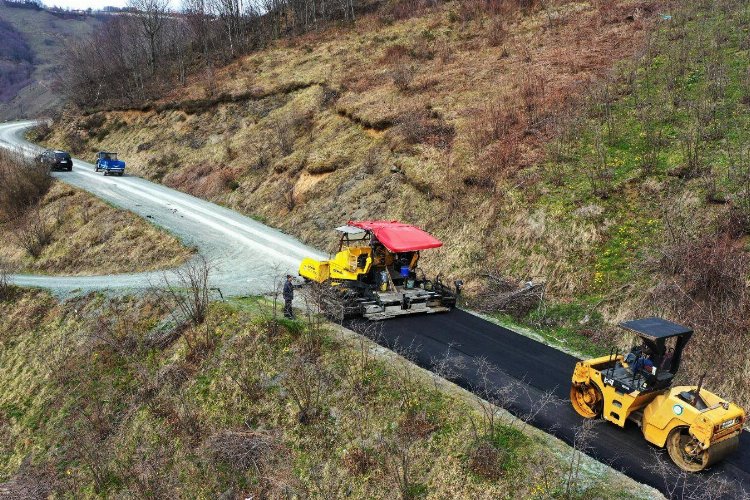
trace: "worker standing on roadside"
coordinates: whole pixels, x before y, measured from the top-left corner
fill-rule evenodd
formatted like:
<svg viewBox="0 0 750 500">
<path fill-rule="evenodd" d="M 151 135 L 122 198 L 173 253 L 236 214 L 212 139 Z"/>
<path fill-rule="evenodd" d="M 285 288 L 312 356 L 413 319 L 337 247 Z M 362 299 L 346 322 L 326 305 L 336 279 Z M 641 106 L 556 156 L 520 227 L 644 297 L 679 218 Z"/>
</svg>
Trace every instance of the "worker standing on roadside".
<svg viewBox="0 0 750 500">
<path fill-rule="evenodd" d="M 285 303 L 284 312 L 284 316 L 289 319 L 295 319 L 292 307 L 293 295 L 294 295 L 292 279 L 294 278 L 290 275 L 287 275 L 287 278 L 283 288 L 283 296 Z"/>
</svg>

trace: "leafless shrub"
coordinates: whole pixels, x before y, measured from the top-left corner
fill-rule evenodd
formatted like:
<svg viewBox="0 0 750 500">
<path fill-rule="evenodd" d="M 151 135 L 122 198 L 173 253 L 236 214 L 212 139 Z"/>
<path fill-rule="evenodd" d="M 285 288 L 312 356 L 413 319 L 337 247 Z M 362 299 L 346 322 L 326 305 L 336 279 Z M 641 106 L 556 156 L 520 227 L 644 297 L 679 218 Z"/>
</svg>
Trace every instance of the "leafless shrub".
<svg viewBox="0 0 750 500">
<path fill-rule="evenodd" d="M 289 126 L 290 124 L 288 120 L 279 120 L 274 123 L 273 128 L 277 145 L 283 156 L 287 156 L 293 152 L 295 137 L 294 130 Z"/>
<path fill-rule="evenodd" d="M 497 447 L 485 438 L 472 446 L 469 452 L 469 468 L 476 474 L 486 479 L 493 481 L 500 479 L 504 472 L 502 465 L 505 459 L 507 452 Z"/>
<path fill-rule="evenodd" d="M 414 440 L 425 438 L 431 434 L 439 428 L 439 424 L 435 420 L 433 416 L 428 414 L 425 410 L 417 410 L 409 408 L 403 413 L 398 421 L 396 431 L 401 438 Z"/>
<path fill-rule="evenodd" d="M 405 64 L 399 64 L 392 72 L 391 77 L 394 84 L 400 91 L 404 92 L 408 91 L 416 73 L 415 67 Z"/>
<path fill-rule="evenodd" d="M 429 144 L 438 148 L 449 148 L 455 135 L 455 130 L 453 126 L 444 122 L 439 115 L 425 111 L 408 113 L 400 117 L 398 121 L 398 133 L 408 145 L 423 144 Z"/>
<path fill-rule="evenodd" d="M 296 354 L 292 358 L 284 377 L 283 384 L 296 408 L 298 421 L 303 424 L 309 424 L 321 417 L 322 404 L 327 384 L 328 375 L 319 363 L 300 354 Z"/>
<path fill-rule="evenodd" d="M 527 70 L 521 77 L 519 84 L 519 92 L 527 118 L 529 126 L 537 126 L 541 120 L 545 109 L 543 101 L 546 93 L 546 83 L 543 76 L 531 70 Z"/>
<path fill-rule="evenodd" d="M 381 161 L 381 153 L 379 148 L 375 146 L 370 146 L 372 147 L 368 148 L 365 154 L 362 165 L 365 173 L 371 175 L 375 173 Z"/>
<path fill-rule="evenodd" d="M 488 44 L 493 47 L 497 47 L 501 46 L 504 42 L 507 36 L 508 32 L 503 19 L 501 18 L 496 18 L 492 20 L 489 28 L 489 32 L 487 36 Z"/>
<path fill-rule="evenodd" d="M 0 149 L 0 221 L 8 221 L 20 216 L 30 207 L 36 204 L 50 188 L 52 179 L 47 168 L 24 157 L 23 153 Z"/>
<path fill-rule="evenodd" d="M 507 416 L 503 409 L 512 405 L 518 396 L 511 385 L 498 386 L 492 376 L 497 373 L 497 368 L 485 359 L 477 359 L 476 364 L 476 381 L 471 391 L 476 395 L 476 401 L 480 408 L 479 418 L 472 416 L 471 423 L 475 443 L 494 437 L 496 431 L 501 423 L 510 423 L 505 420 Z"/>
<path fill-rule="evenodd" d="M 30 210 L 25 214 L 14 222 L 14 235 L 17 242 L 31 257 L 35 258 L 39 257 L 46 246 L 51 242 L 53 230 L 52 226 L 42 215 L 38 207 Z"/>
<path fill-rule="evenodd" d="M 360 475 L 365 474 L 371 470 L 376 464 L 372 451 L 368 449 L 359 447 L 352 447 L 347 450 L 343 460 L 344 465 L 349 472 L 356 475 Z"/>
<path fill-rule="evenodd" d="M 660 270 L 668 275 L 678 276 L 683 284 L 682 288 L 687 296 L 692 299 L 702 299 L 720 302 L 729 301 L 735 302 L 744 298 L 746 291 L 745 278 L 750 270 L 750 258 L 735 242 L 729 235 L 709 235 L 693 240 L 680 240 L 663 248 L 657 263 Z"/>
<path fill-rule="evenodd" d="M 304 133 L 309 133 L 312 125 L 312 115 L 309 113 L 304 113 L 294 108 L 286 114 L 275 121 L 272 127 L 277 145 L 283 156 L 287 156 L 293 152 L 296 139 Z"/>
<path fill-rule="evenodd" d="M 275 445 L 274 438 L 268 433 L 239 430 L 223 430 L 212 435 L 205 441 L 204 446 L 215 462 L 223 464 L 239 472 L 243 472 L 251 469 L 255 470 L 256 474 L 260 474 L 266 457 L 273 451 Z"/>
<path fill-rule="evenodd" d="M 204 256 L 198 256 L 174 272 L 174 283 L 170 283 L 170 279 L 165 275 L 165 281 L 167 285 L 166 292 L 180 314 L 177 324 L 187 320 L 196 326 L 203 324 L 207 317 L 210 298 L 210 287 L 209 282 L 211 266 Z"/>
<path fill-rule="evenodd" d="M 414 441 L 401 439 L 398 437 L 381 435 L 378 441 L 378 445 L 380 453 L 383 458 L 381 463 L 383 469 L 389 478 L 395 485 L 398 489 L 399 497 L 403 500 L 410 500 L 415 497 L 415 489 L 420 485 L 414 479 L 412 474 L 413 452 Z"/>
<path fill-rule="evenodd" d="M 595 436 L 593 431 L 598 422 L 594 420 L 584 419 L 581 424 L 576 430 L 574 434 L 572 445 L 573 450 L 568 467 L 568 471 L 565 483 L 566 490 L 565 495 L 566 498 L 573 498 L 579 488 L 582 458 L 590 451 L 591 445 L 591 441 Z"/>
<path fill-rule="evenodd" d="M 592 193 L 599 198 L 605 199 L 609 197 L 612 189 L 613 171 L 608 164 L 608 153 L 599 129 L 597 127 L 597 132 L 594 139 L 594 150 L 591 156 L 585 161 L 584 170 L 589 181 Z"/>
<path fill-rule="evenodd" d="M 521 125 L 521 119 L 513 106 L 507 103 L 496 101 L 492 101 L 483 108 L 479 109 L 476 113 L 476 118 L 469 132 L 470 140 L 474 149 L 478 153 L 495 141 L 503 141 L 508 139 Z"/>
</svg>

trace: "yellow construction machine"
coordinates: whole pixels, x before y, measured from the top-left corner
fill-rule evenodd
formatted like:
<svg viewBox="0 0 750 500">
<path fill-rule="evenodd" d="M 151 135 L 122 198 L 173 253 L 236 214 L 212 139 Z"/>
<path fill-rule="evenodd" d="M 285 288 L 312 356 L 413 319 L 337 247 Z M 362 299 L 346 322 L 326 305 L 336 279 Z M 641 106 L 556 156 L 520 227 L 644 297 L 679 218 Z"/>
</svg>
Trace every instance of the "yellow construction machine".
<svg viewBox="0 0 750 500">
<path fill-rule="evenodd" d="M 444 312 L 454 307 L 462 285 L 462 281 L 454 281 L 454 288 L 444 285 L 439 275 L 433 279 L 428 279 L 418 265 L 421 251 L 440 247 L 442 243 L 430 234 L 414 226 L 395 221 L 349 221 L 347 225 L 335 229 L 340 233 L 339 250 L 331 260 L 323 261 L 306 258 L 300 264 L 299 273 L 306 281 L 317 284 L 321 292 L 321 307 L 326 315 L 337 321 L 353 317 L 362 317 L 372 320 L 380 320 L 410 314 Z"/>
<path fill-rule="evenodd" d="M 573 373 L 570 397 L 574 409 L 582 416 L 588 418 L 602 418 L 621 427 L 629 420 L 635 422 L 641 429 L 645 439 L 656 446 L 666 448 L 672 461 L 683 470 L 690 472 L 701 471 L 721 460 L 737 448 L 746 416 L 742 409 L 702 387 L 702 377 L 697 386 L 671 386 L 679 367 L 683 351 L 693 332 L 691 329 L 663 319 L 652 317 L 624 322 L 620 326 L 633 333 L 642 341 L 625 356 L 613 351 L 607 356 L 578 362 Z"/>
</svg>

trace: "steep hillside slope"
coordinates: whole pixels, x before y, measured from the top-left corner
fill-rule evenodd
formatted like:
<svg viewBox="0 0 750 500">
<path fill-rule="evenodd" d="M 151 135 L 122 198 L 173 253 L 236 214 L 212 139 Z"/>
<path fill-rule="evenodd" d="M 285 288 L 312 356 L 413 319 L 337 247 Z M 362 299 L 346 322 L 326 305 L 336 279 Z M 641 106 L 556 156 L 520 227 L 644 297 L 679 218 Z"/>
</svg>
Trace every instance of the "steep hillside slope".
<svg viewBox="0 0 750 500">
<path fill-rule="evenodd" d="M 634 498 L 653 497 L 655 491 L 641 486 L 490 407 L 476 407 L 474 399 L 442 385 L 401 358 L 376 354 L 367 340 L 359 341 L 340 333 L 321 330 L 319 325 L 275 320 L 270 305 L 254 299 L 212 306 L 206 323 L 181 329 L 175 337 L 156 327 L 167 312 L 160 297 L 108 299 L 94 295 L 60 303 L 40 291 L 20 291 L 14 302 L 0 303 L 0 496 L 12 498 L 45 498 L 51 495 L 81 498 L 343 498 L 506 498 L 518 496 L 525 498 Z"/>
<path fill-rule="evenodd" d="M 295 39 L 243 59 L 219 71 L 215 80 L 197 80 L 143 110 L 108 112 L 60 120 L 47 143 L 71 146 L 87 153 L 101 146 L 118 149 L 137 173 L 252 214 L 321 247 L 330 248 L 330 229 L 348 218 L 380 217 L 399 218 L 423 225 L 447 241 L 441 269 L 456 275 L 478 270 L 478 266 L 505 267 L 519 261 L 518 249 L 529 235 L 524 208 L 525 190 L 539 181 L 540 172 L 528 169 L 543 157 L 543 144 L 554 131 L 554 114 L 576 99 L 592 80 L 610 70 L 617 60 L 631 56 L 655 15 L 656 3 L 626 2 L 599 10 L 588 4 L 567 2 L 525 15 L 517 11 L 507 16 L 466 9 L 463 3 L 451 3 L 402 21 L 370 16 L 359 21 L 354 29 L 332 30 Z M 540 275 L 548 261 L 535 262 L 526 272 Z"/>
<path fill-rule="evenodd" d="M 4 37 L 3 44 L 12 40 L 18 40 L 30 49 L 30 56 L 26 61 L 30 72 L 24 81 L 15 81 L 13 86 L 4 87 L 0 96 L 0 120 L 35 117 L 48 113 L 61 104 L 61 99 L 53 87 L 53 81 L 60 67 L 67 40 L 87 37 L 100 22 L 92 16 L 63 18 L 43 10 L 10 7 L 0 1 L 0 22 L 13 30 L 13 39 Z M 13 68 L 5 67 L 2 60 L 2 51 L 0 51 L 0 70 L 2 74 L 18 73 L 18 64 Z"/>
</svg>

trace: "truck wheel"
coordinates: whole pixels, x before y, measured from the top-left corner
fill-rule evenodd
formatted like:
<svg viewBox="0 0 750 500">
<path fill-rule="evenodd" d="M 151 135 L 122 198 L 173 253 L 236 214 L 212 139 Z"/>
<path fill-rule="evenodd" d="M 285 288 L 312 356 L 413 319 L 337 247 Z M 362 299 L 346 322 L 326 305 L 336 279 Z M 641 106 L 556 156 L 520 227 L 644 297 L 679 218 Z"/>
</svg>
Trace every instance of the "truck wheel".
<svg viewBox="0 0 750 500">
<path fill-rule="evenodd" d="M 119 172 L 118 175 L 118 176 L 122 177 L 123 176 L 123 172 Z"/>
<path fill-rule="evenodd" d="M 603 407 L 603 397 L 601 392 L 596 385 L 584 383 L 579 385 L 572 385 L 570 393 L 570 399 L 573 407 L 578 414 L 586 418 L 592 419 L 601 416 Z"/>
</svg>

